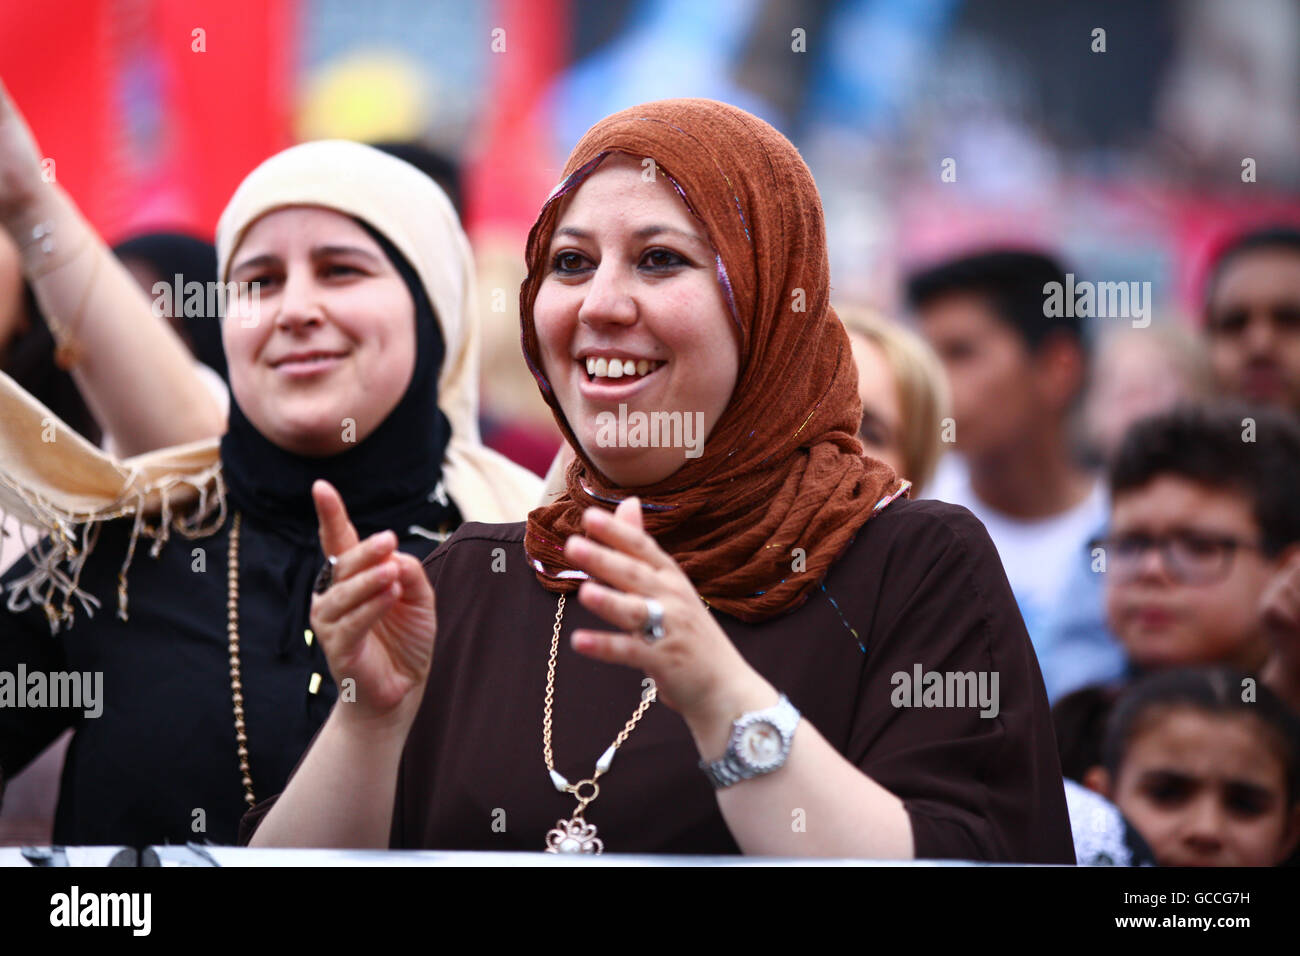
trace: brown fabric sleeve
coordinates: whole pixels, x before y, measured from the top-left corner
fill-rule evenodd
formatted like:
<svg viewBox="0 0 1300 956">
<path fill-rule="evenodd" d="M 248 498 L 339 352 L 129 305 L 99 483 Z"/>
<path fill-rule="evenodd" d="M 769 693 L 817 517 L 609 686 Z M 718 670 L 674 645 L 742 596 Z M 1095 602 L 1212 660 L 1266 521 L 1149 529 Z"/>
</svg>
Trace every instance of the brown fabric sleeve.
<svg viewBox="0 0 1300 956">
<path fill-rule="evenodd" d="M 929 502 L 923 509 L 912 509 L 910 533 L 896 537 L 897 560 L 886 559 L 886 578 L 847 755 L 867 774 L 902 800 L 912 822 L 916 857 L 993 861 L 1074 863 L 1073 847 L 1049 708 L 1036 657 L 993 544 L 983 526 L 965 508 Z M 981 717 L 982 705 L 918 707 L 898 674 L 915 683 L 916 665 L 924 673 L 968 672 L 985 675 L 990 692 L 993 673 L 998 675 L 996 716 Z"/>
</svg>

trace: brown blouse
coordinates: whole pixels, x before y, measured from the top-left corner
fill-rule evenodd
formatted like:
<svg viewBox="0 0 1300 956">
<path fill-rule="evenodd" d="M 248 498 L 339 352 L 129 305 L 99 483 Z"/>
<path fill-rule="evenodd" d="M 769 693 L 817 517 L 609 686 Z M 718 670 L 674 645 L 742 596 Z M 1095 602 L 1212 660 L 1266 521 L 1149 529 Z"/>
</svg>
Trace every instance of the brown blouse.
<svg viewBox="0 0 1300 956">
<path fill-rule="evenodd" d="M 1047 699 L 1034 653 L 995 549 L 982 525 L 964 508 L 933 501 L 899 500 L 868 521 L 809 601 L 785 616 L 751 626 L 714 611 L 714 617 L 751 664 L 782 692 L 842 755 L 903 801 L 912 821 L 917 857 L 1073 864 L 1073 845 Z M 436 592 L 439 625 L 432 672 L 401 760 L 391 838 L 392 848 L 542 851 L 547 831 L 572 814 L 576 801 L 554 789 L 542 757 L 542 722 L 548 659 L 557 598 L 538 585 L 522 551 L 524 526 L 468 523 L 424 562 Z M 656 701 L 616 755 L 585 817 L 598 828 L 606 852 L 738 853 L 683 719 Z M 557 663 L 552 737 L 556 769 L 573 782 L 587 777 L 641 700 L 643 673 L 590 660 L 571 650 L 568 637 L 578 627 L 608 628 L 571 597 L 566 606 Z M 997 677 L 997 716 L 981 716 L 981 704 L 937 706 L 935 694 L 907 688 L 898 673 L 914 679 L 919 672 L 970 672 Z M 245 843 L 275 798 L 248 811 L 240 837 Z"/>
</svg>

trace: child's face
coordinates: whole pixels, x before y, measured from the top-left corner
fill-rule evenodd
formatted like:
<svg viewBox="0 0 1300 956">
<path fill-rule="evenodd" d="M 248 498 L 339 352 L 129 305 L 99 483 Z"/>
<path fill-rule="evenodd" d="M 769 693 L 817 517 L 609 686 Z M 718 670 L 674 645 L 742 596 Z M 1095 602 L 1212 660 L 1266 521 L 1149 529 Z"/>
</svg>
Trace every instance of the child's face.
<svg viewBox="0 0 1300 956">
<path fill-rule="evenodd" d="M 1272 866 L 1284 859 L 1294 844 L 1300 809 L 1287 807 L 1284 765 L 1269 743 L 1262 723 L 1247 715 L 1225 719 L 1187 706 L 1154 711 L 1138 726 L 1110 792 L 1112 800 L 1150 846 L 1160 866 Z"/>
<path fill-rule="evenodd" d="M 1261 595 L 1276 567 L 1259 549 L 1260 533 L 1249 500 L 1235 490 L 1210 488 L 1176 476 L 1160 476 L 1142 487 L 1116 495 L 1112 507 L 1106 578 L 1107 614 L 1111 628 L 1124 645 L 1130 659 L 1142 670 L 1201 664 L 1229 664 L 1251 672 L 1263 664 L 1268 652 L 1267 636 L 1258 617 Z M 1164 550 L 1153 545 L 1161 540 L 1171 542 Z M 1146 541 L 1145 549 L 1134 545 Z"/>
</svg>

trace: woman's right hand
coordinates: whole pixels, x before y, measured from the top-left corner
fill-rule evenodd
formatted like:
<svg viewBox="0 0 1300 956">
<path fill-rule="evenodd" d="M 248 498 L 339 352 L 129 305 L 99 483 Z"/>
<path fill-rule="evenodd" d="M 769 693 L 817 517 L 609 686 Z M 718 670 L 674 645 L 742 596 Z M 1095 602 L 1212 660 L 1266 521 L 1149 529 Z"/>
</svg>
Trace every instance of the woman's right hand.
<svg viewBox="0 0 1300 956">
<path fill-rule="evenodd" d="M 360 542 L 339 493 L 326 481 L 316 481 L 312 489 L 323 551 L 338 558 L 331 586 L 322 594 L 313 595 L 310 619 L 341 695 L 335 712 L 342 721 L 394 726 L 404 731 L 416 715 L 431 665 L 436 631 L 434 592 L 418 559 L 396 550 L 396 534 L 384 530 Z M 343 682 L 348 679 L 355 681 L 355 700 L 349 700 Z"/>
<path fill-rule="evenodd" d="M 44 184 L 41 169 L 42 158 L 30 129 L 1 80 L 0 82 L 0 223 L 10 224 L 22 218 L 37 199 Z"/>
</svg>

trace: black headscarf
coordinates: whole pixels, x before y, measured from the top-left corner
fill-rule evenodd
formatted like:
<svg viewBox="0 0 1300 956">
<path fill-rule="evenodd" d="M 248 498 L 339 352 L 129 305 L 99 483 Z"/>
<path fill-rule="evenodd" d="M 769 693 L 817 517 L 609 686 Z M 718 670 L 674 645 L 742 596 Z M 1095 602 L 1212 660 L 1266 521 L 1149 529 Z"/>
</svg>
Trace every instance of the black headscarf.
<svg viewBox="0 0 1300 956">
<path fill-rule="evenodd" d="M 216 247 L 211 243 L 186 234 L 160 232 L 136 236 L 115 246 L 112 251 L 120 259 L 137 259 L 146 262 L 158 275 L 159 279 L 171 286 L 177 275 L 181 275 L 182 289 L 188 282 L 213 283 L 217 281 Z M 228 381 L 228 374 L 221 336 L 220 319 L 214 315 L 189 315 L 182 307 L 183 299 L 174 303 L 174 311 L 179 313 L 173 320 L 197 359 Z"/>
<path fill-rule="evenodd" d="M 291 453 L 270 441 L 250 423 L 232 393 L 228 430 L 221 442 L 221 458 L 230 504 L 293 546 L 298 552 L 290 561 L 290 592 L 303 598 L 287 611 L 296 618 L 283 635 L 300 634 L 310 589 L 324 558 L 319 549 L 318 524 L 310 489 L 316 479 L 328 480 L 339 492 L 360 537 L 391 528 L 407 550 L 426 553 L 434 549 L 429 533 L 461 524 L 459 511 L 440 486 L 442 464 L 451 433 L 450 424 L 438 405 L 438 382 L 445 352 L 441 330 L 423 285 L 405 257 L 381 234 L 358 220 L 387 256 L 405 283 L 415 305 L 416 361 L 410 383 L 396 407 L 374 431 L 355 446 L 333 456 L 311 457 Z"/>
</svg>

